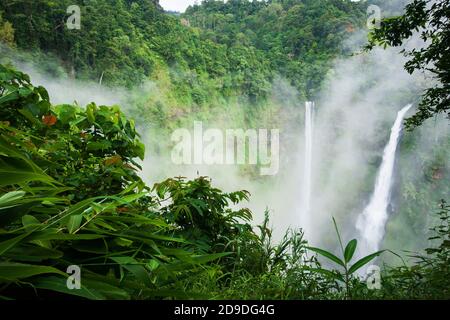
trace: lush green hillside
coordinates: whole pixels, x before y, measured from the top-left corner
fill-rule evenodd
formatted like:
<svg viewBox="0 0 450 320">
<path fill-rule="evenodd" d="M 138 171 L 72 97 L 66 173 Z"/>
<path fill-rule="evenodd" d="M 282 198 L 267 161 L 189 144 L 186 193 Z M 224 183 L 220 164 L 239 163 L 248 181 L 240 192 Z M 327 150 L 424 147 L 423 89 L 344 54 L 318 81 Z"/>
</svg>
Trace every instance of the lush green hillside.
<svg viewBox="0 0 450 320">
<path fill-rule="evenodd" d="M 206 1 L 200 6 L 190 8 L 181 21 L 176 17 L 164 14 L 157 1 L 95 0 L 81 2 L 81 30 L 70 30 L 65 27 L 67 17 L 66 8 L 72 3 L 68 0 L 56 2 L 45 0 L 33 1 L 16 0 L 0 3 L 0 12 L 5 20 L 14 28 L 15 42 L 20 49 L 54 54 L 60 58 L 68 72 L 77 78 L 102 80 L 104 84 L 133 86 L 147 78 L 154 79 L 164 73 L 169 74 L 170 81 L 180 98 L 200 105 L 211 97 L 204 87 L 213 88 L 214 93 L 226 96 L 240 94 L 254 100 L 263 98 L 270 89 L 272 78 L 277 73 L 290 79 L 304 96 L 316 92 L 334 57 L 345 53 L 341 42 L 363 23 L 365 11 L 362 6 L 349 1 L 283 1 L 282 4 L 269 2 L 231 1 L 224 4 L 219 1 Z M 9 27 L 2 32 L 4 38 L 11 38 Z"/>
<path fill-rule="evenodd" d="M 203 32 L 202 37 L 227 46 L 232 50 L 254 50 L 262 52 L 271 70 L 287 77 L 304 96 L 312 97 L 317 91 L 334 58 L 347 54 L 343 41 L 360 29 L 365 21 L 365 4 L 348 1 L 309 0 L 273 1 L 265 1 L 259 2 L 232 0 L 225 3 L 218 1 L 203 1 L 201 6 L 190 7 L 183 16 L 191 26 L 200 28 Z"/>
</svg>

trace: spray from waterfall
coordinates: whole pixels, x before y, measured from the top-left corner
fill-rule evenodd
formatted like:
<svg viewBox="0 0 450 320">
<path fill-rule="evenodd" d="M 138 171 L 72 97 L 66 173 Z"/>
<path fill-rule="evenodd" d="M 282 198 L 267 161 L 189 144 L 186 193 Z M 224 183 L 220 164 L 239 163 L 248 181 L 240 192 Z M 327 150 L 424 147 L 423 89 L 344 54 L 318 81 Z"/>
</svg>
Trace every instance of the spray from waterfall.
<svg viewBox="0 0 450 320">
<path fill-rule="evenodd" d="M 314 123 L 314 116 L 315 106 L 314 102 L 306 102 L 305 107 L 305 139 L 304 162 L 304 173 L 303 177 L 302 198 L 302 206 L 300 223 L 304 230 L 310 230 L 311 193 L 312 183 L 312 159 L 313 145 Z"/>
<path fill-rule="evenodd" d="M 397 147 L 402 129 L 403 120 L 407 112 L 412 106 L 408 105 L 398 112 L 397 117 L 391 131 L 390 138 L 388 143 L 384 150 L 382 162 L 376 181 L 374 192 L 369 203 L 357 220 L 356 226 L 360 235 L 360 254 L 364 255 L 372 253 L 379 250 L 380 244 L 384 236 L 385 226 L 388 219 L 388 209 L 394 170 L 394 166 Z"/>
</svg>

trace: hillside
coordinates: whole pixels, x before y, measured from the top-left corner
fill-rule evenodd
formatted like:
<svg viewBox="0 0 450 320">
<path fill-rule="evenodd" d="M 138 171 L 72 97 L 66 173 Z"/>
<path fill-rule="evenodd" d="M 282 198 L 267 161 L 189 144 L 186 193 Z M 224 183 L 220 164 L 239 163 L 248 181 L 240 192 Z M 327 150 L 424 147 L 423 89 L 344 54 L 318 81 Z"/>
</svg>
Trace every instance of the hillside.
<svg viewBox="0 0 450 320">
<path fill-rule="evenodd" d="M 185 93 L 193 103 L 201 104 L 208 100 L 209 94 L 203 87 L 213 87 L 217 94 L 225 96 L 240 94 L 252 100 L 263 99 L 270 90 L 273 77 L 277 74 L 290 79 L 304 97 L 315 94 L 334 57 L 347 54 L 341 42 L 364 23 L 364 6 L 348 1 L 293 1 L 273 2 L 228 1 L 225 5 L 219 1 L 205 1 L 202 6 L 190 7 L 180 22 L 178 18 L 163 12 L 157 1 L 139 0 L 101 0 L 81 1 L 82 26 L 80 30 L 70 30 L 64 27 L 67 17 L 66 8 L 72 3 L 68 0 L 58 1 L 41 0 L 37 1 L 16 0 L 0 3 L 0 12 L 5 22 L 11 23 L 17 48 L 28 51 L 37 51 L 57 56 L 70 74 L 78 79 L 94 79 L 108 85 L 134 86 L 146 79 L 155 79 L 160 72 L 167 73 L 175 90 Z M 184 77 L 179 73 L 189 75 Z"/>
</svg>

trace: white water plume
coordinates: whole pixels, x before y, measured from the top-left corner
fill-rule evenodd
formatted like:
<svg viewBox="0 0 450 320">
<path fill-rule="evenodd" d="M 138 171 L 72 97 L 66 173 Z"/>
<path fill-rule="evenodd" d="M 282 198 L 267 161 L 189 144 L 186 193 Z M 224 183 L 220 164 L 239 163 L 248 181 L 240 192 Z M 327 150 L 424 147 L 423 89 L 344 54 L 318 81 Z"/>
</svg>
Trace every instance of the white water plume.
<svg viewBox="0 0 450 320">
<path fill-rule="evenodd" d="M 390 138 L 388 143 L 384 150 L 383 157 L 376 181 L 374 192 L 369 203 L 357 220 L 356 226 L 360 234 L 360 254 L 365 255 L 378 251 L 385 232 L 385 226 L 388 219 L 388 209 L 390 198 L 392 182 L 394 174 L 394 167 L 397 147 L 402 129 L 403 120 L 407 112 L 412 106 L 408 105 L 398 112 L 397 117 L 391 131 Z"/>
<path fill-rule="evenodd" d="M 305 230 L 309 230 L 310 225 L 311 203 L 312 172 L 312 160 L 313 146 L 314 124 L 314 114 L 315 106 L 314 102 L 306 102 L 305 107 L 305 132 L 304 169 L 303 179 L 302 196 L 302 204 L 300 220 L 300 224 Z"/>
</svg>

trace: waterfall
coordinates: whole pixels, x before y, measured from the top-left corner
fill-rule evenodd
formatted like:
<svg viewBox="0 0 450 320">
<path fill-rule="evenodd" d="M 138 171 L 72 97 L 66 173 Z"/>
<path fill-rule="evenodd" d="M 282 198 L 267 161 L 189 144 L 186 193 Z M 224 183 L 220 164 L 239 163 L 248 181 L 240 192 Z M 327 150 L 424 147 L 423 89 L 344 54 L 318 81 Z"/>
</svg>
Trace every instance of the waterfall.
<svg viewBox="0 0 450 320">
<path fill-rule="evenodd" d="M 310 232 L 310 216 L 311 198 L 312 176 L 312 159 L 313 145 L 314 123 L 314 111 L 315 107 L 314 102 L 306 102 L 305 107 L 305 132 L 304 136 L 305 140 L 304 161 L 303 188 L 302 186 L 302 206 L 300 219 L 301 227 L 308 232 Z"/>
<path fill-rule="evenodd" d="M 389 141 L 384 150 L 382 162 L 376 181 L 374 192 L 369 203 L 357 220 L 356 226 L 360 235 L 360 254 L 365 255 L 378 251 L 381 242 L 384 236 L 385 226 L 388 219 L 388 207 L 389 203 L 394 170 L 395 157 L 399 139 L 401 133 L 403 120 L 407 111 L 411 108 L 410 104 L 399 111 L 391 132 Z"/>
</svg>

